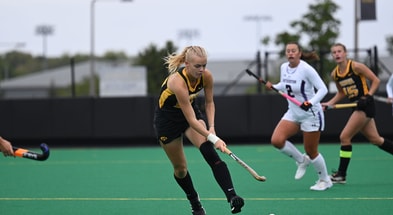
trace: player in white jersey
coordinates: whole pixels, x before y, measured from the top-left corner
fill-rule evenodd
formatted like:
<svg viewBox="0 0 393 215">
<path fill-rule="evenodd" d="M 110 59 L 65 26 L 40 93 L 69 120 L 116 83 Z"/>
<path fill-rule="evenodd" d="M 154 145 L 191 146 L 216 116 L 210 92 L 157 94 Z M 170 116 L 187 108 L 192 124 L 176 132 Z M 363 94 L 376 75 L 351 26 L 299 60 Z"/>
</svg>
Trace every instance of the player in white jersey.
<svg viewBox="0 0 393 215">
<path fill-rule="evenodd" d="M 295 175 L 295 179 L 301 179 L 304 175 L 308 166 L 310 163 L 314 166 L 319 178 L 315 185 L 310 187 L 311 190 L 323 191 L 333 186 L 327 171 L 326 163 L 322 155 L 318 151 L 318 146 L 320 139 L 320 135 L 324 128 L 324 114 L 320 102 L 328 92 L 326 86 L 314 68 L 301 59 L 316 60 L 320 58 L 314 52 L 308 53 L 303 53 L 301 48 L 298 43 L 292 42 L 287 44 L 285 52 L 288 62 L 281 64 L 280 82 L 274 85 L 268 81 L 266 87 L 269 89 L 275 88 L 285 92 L 290 96 L 303 103 L 300 107 L 288 100 L 288 109 L 277 125 L 272 135 L 271 140 L 272 145 L 282 152 L 295 160 L 298 167 Z M 298 133 L 299 131 L 303 132 L 304 149 L 306 153 L 302 154 L 288 139 Z"/>
<path fill-rule="evenodd" d="M 389 79 L 386 85 L 386 91 L 388 99 L 389 102 L 392 103 L 392 116 L 393 114 L 393 74 L 392 74 Z"/>
</svg>

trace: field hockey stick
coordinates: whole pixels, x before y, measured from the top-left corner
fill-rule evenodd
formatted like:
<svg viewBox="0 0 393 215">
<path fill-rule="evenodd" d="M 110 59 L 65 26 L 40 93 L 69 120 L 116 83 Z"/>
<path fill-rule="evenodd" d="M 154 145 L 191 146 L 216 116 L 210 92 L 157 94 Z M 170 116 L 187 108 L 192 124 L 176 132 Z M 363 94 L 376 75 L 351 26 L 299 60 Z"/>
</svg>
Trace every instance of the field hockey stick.
<svg viewBox="0 0 393 215">
<path fill-rule="evenodd" d="M 392 103 L 392 101 L 385 97 L 379 96 L 374 95 L 374 98 L 376 101 L 383 102 L 390 104 Z"/>
<path fill-rule="evenodd" d="M 13 147 L 14 153 L 15 156 L 40 161 L 44 161 L 48 159 L 50 152 L 49 147 L 44 143 L 40 144 L 40 146 L 42 153 L 42 154 L 36 152 L 30 151 L 26 149 L 15 147 L 15 146 Z"/>
<path fill-rule="evenodd" d="M 272 86 L 271 89 L 278 93 L 282 96 L 289 100 L 298 106 L 302 106 L 300 105 L 303 104 L 294 98 L 277 89 Z M 248 75 L 252 76 L 257 79 L 260 83 L 262 83 L 266 85 L 267 82 L 262 79 L 248 69 L 245 70 Z"/>
<path fill-rule="evenodd" d="M 357 106 L 357 103 L 347 103 L 345 104 L 337 104 L 329 106 L 327 106 L 327 110 L 332 109 L 339 109 L 348 108 L 352 108 Z M 375 100 L 382 102 L 384 102 L 390 104 L 392 103 L 389 99 L 384 97 L 378 96 L 373 96 Z"/>
<path fill-rule="evenodd" d="M 265 180 L 266 182 L 266 178 L 267 177 L 258 175 L 258 173 L 243 161 L 227 148 L 226 147 L 224 152 L 230 156 L 232 158 L 238 163 L 246 169 L 256 180 L 264 182 Z"/>
<path fill-rule="evenodd" d="M 326 106 L 327 111 L 328 110 L 333 109 L 341 109 L 348 108 L 352 108 L 357 106 L 357 103 L 347 103 L 345 104 L 338 104 Z"/>
</svg>

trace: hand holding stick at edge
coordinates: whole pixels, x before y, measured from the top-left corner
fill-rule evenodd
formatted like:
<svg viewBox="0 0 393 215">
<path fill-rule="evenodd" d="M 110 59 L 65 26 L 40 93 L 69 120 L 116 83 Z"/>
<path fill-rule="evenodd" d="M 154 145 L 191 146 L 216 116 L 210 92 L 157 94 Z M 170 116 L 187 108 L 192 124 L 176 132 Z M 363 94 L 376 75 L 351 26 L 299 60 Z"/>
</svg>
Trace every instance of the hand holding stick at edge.
<svg viewBox="0 0 393 215">
<path fill-rule="evenodd" d="M 9 141 L 5 139 L 0 136 L 0 150 L 6 158 L 8 156 L 14 156 L 15 158 L 14 151 L 12 145 Z"/>
<path fill-rule="evenodd" d="M 40 146 L 42 153 L 31 151 L 27 149 L 16 147 L 15 146 L 13 147 L 14 153 L 14 155 L 18 157 L 25 158 L 38 161 L 43 161 L 47 160 L 50 154 L 50 150 L 47 144 L 43 143 L 41 143 Z"/>
</svg>

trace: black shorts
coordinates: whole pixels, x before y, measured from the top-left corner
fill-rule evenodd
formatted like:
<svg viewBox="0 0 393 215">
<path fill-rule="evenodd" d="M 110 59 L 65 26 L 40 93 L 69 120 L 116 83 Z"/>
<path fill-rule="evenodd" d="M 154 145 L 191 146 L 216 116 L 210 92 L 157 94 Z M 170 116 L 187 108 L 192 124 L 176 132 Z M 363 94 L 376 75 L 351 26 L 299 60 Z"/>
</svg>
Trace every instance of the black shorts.
<svg viewBox="0 0 393 215">
<path fill-rule="evenodd" d="M 356 107 L 355 110 L 359 110 L 365 112 L 366 116 L 369 118 L 375 118 L 376 113 L 375 108 L 375 102 L 373 101 L 369 103 L 368 103 L 365 108 L 362 108 Z"/>
<path fill-rule="evenodd" d="M 164 143 L 162 144 L 167 144 L 179 137 L 185 132 L 188 127 L 189 129 L 189 125 L 187 121 L 184 116 L 185 115 L 178 116 L 177 118 L 173 118 L 169 117 L 167 113 L 165 113 L 160 110 L 156 109 L 154 117 L 154 127 L 155 131 L 158 141 Z M 197 119 L 203 119 L 203 116 L 199 109 L 194 109 Z"/>
</svg>

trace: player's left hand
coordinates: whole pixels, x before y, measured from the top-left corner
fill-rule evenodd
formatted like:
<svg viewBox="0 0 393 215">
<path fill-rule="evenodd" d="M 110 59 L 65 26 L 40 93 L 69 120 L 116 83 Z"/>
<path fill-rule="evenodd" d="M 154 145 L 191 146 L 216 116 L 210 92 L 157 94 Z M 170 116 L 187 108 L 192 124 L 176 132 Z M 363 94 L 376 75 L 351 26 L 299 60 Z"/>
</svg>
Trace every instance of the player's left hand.
<svg viewBox="0 0 393 215">
<path fill-rule="evenodd" d="M 359 99 L 357 103 L 358 108 L 362 110 L 366 108 L 366 106 L 367 106 L 375 101 L 374 100 L 374 99 L 372 95 L 367 94 L 367 95 L 364 96 Z"/>
</svg>

